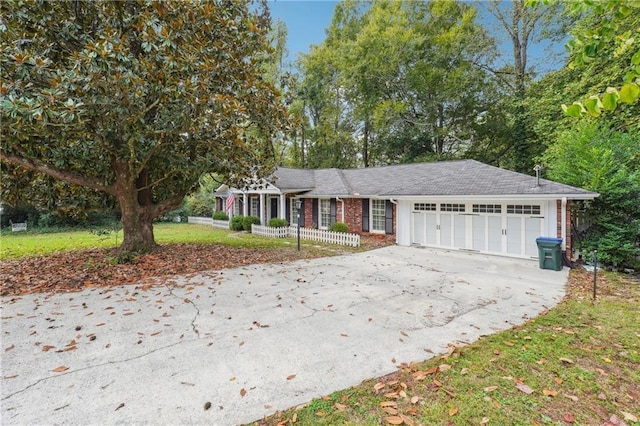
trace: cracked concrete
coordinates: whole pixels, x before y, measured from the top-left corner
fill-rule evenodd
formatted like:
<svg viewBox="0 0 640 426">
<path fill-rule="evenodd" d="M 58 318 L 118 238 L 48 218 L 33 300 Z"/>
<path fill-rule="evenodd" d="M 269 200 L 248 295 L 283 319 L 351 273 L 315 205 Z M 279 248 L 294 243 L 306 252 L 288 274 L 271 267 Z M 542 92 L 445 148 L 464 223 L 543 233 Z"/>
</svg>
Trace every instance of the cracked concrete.
<svg viewBox="0 0 640 426">
<path fill-rule="evenodd" d="M 402 247 L 389 247 L 359 254 L 274 265 L 256 265 L 171 279 L 152 286 L 132 286 L 88 290 L 78 293 L 2 298 L 2 363 L 1 424 L 111 424 L 115 423 L 228 425 L 253 421 L 266 415 L 395 370 L 399 363 L 421 360 L 447 350 L 447 343 L 472 342 L 482 335 L 512 327 L 555 305 L 563 297 L 566 273 L 538 269 L 537 261 L 511 259 L 463 252 Z"/>
</svg>

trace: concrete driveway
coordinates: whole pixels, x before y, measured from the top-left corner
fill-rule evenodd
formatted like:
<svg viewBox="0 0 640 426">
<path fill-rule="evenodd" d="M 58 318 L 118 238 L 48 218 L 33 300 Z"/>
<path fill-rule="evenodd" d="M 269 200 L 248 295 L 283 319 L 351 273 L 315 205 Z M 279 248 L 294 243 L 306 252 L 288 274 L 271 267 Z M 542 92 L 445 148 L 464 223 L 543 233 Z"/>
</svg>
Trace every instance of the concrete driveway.
<svg viewBox="0 0 640 426">
<path fill-rule="evenodd" d="M 402 247 L 389 247 L 364 253 L 274 265 L 259 265 L 182 277 L 147 288 L 132 286 L 89 290 L 78 293 L 2 298 L 2 335 L 1 424 L 215 424 L 226 425 L 249 422 L 294 405 L 396 370 L 398 363 L 425 359 L 447 350 L 447 343 L 469 343 L 484 335 L 512 327 L 555 305 L 563 297 L 567 271 L 540 270 L 536 261 L 511 259 L 463 252 Z"/>
</svg>

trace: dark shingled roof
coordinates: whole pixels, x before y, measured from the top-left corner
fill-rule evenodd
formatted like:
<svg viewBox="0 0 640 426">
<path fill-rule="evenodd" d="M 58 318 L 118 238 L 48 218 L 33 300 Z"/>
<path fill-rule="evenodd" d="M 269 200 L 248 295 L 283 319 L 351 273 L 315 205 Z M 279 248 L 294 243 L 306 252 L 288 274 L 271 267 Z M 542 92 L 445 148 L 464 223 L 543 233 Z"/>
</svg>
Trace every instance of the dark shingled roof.
<svg viewBox="0 0 640 426">
<path fill-rule="evenodd" d="M 437 162 L 407 164 L 361 169 L 321 169 L 313 170 L 278 168 L 274 174 L 274 185 L 284 192 L 304 192 L 309 196 L 382 196 L 386 197 L 403 196 L 430 196 L 541 195 L 550 194 L 593 198 L 598 194 L 541 178 L 538 186 L 536 177 L 495 167 L 473 160 Z"/>
</svg>

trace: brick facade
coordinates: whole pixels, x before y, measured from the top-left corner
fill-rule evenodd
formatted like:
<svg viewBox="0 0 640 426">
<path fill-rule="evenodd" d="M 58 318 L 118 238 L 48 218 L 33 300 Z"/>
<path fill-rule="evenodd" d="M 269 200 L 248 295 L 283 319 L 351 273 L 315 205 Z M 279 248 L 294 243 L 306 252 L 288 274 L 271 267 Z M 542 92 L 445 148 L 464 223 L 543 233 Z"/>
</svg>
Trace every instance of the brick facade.
<svg viewBox="0 0 640 426">
<path fill-rule="evenodd" d="M 566 247 L 565 251 L 567 258 L 572 259 L 572 241 L 571 212 L 571 202 L 567 200 L 566 207 L 566 221 L 565 228 L 566 226 L 565 247 Z M 557 200 L 556 202 L 557 218 L 556 216 L 557 232 L 557 237 L 562 239 L 562 200 Z"/>
<path fill-rule="evenodd" d="M 344 210 L 344 223 L 348 225 L 350 234 L 351 233 L 363 234 L 362 227 L 362 198 L 340 198 L 336 203 L 336 222 L 342 222 L 343 214 L 343 208 Z M 317 224 L 317 218 L 314 218 L 312 214 L 312 198 L 304 198 L 304 227 L 310 228 Z M 393 235 L 395 235 L 397 228 L 397 204 L 393 204 Z M 370 233 L 374 235 L 379 233 Z"/>
</svg>

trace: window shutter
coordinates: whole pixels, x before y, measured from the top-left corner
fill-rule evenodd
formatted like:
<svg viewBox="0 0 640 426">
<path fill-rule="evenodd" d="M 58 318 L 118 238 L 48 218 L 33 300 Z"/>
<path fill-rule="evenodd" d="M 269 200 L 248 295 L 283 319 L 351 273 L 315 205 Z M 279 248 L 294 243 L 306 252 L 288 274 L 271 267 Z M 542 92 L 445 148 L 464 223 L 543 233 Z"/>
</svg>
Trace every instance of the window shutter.
<svg viewBox="0 0 640 426">
<path fill-rule="evenodd" d="M 369 210 L 370 204 L 369 199 L 365 198 L 366 199 L 362 199 L 362 231 L 365 232 L 369 232 Z"/>
<path fill-rule="evenodd" d="M 394 217 L 393 216 L 393 205 L 391 201 L 390 200 L 386 200 L 385 207 L 385 233 L 388 234 L 393 234 Z"/>
<path fill-rule="evenodd" d="M 291 224 L 291 199 L 288 197 L 287 196 L 285 203 L 285 219 L 289 222 L 287 223 Z M 294 220 L 296 219 L 294 218 L 293 218 Z"/>
<path fill-rule="evenodd" d="M 330 225 L 333 225 L 336 221 L 337 205 L 337 201 L 335 198 L 331 198 L 330 201 Z"/>
<path fill-rule="evenodd" d="M 312 221 L 315 225 L 317 228 L 319 225 L 318 206 L 318 199 L 313 197 L 312 202 Z"/>
<path fill-rule="evenodd" d="M 305 199 L 301 199 L 300 214 L 300 222 L 298 225 L 302 227 L 306 226 L 305 225 L 305 204 L 306 200 Z"/>
</svg>

